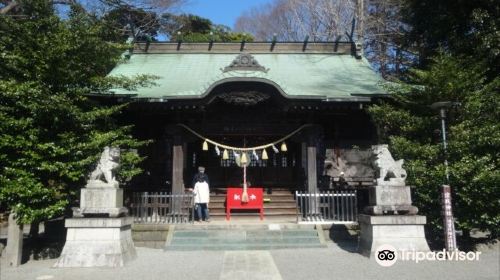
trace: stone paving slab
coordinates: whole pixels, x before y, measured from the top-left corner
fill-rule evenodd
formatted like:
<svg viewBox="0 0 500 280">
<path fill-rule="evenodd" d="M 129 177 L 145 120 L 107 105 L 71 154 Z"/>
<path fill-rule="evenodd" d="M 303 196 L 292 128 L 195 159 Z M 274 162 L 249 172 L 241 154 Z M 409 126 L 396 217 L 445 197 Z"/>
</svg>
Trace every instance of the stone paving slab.
<svg viewBox="0 0 500 280">
<path fill-rule="evenodd" d="M 286 249 L 265 251 L 269 253 L 282 279 L 289 280 L 356 279 L 371 279 L 375 280 L 404 279 L 424 279 L 428 280 L 439 279 L 467 280 L 471 279 L 498 280 L 500 275 L 500 253 L 498 248 L 482 251 L 480 261 L 462 262 L 453 261 L 437 262 L 426 261 L 417 264 L 413 262 L 398 262 L 392 267 L 380 267 L 373 258 L 369 259 L 358 254 L 344 250 L 345 246 L 341 244 L 329 243 L 327 248 Z M 67 268 L 59 269 L 51 268 L 56 260 L 31 261 L 16 268 L 7 267 L 4 258 L 0 263 L 0 280 L 40 280 L 44 279 L 65 280 L 77 279 L 86 280 L 139 280 L 192 279 L 217 280 L 230 272 L 224 272 L 225 251 L 167 251 L 145 248 L 137 248 L 138 258 L 123 268 L 79 268 L 71 269 Z M 269 255 L 261 258 L 270 262 Z"/>
<path fill-rule="evenodd" d="M 235 251 L 231 252 L 225 252 L 222 271 L 219 279 L 222 280 L 248 279 L 263 280 L 282 280 L 280 273 L 274 262 L 274 261 L 269 251 Z"/>
</svg>

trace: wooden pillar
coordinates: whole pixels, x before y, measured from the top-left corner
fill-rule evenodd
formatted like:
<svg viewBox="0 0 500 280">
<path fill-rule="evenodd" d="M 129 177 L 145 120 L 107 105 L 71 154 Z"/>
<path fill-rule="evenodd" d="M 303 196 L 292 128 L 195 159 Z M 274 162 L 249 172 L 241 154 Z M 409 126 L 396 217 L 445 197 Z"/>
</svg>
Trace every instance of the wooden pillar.
<svg viewBox="0 0 500 280">
<path fill-rule="evenodd" d="M 185 149 L 180 136 L 174 136 L 174 140 L 172 156 L 173 157 L 172 162 L 172 193 L 177 194 L 184 193 L 184 183 L 183 179 L 184 167 Z"/>
<path fill-rule="evenodd" d="M 307 163 L 307 190 L 310 192 L 318 192 L 318 180 L 317 176 L 318 160 L 317 156 L 318 152 L 318 144 L 320 140 L 321 136 L 321 130 L 322 128 L 318 126 L 314 126 L 307 130 L 306 141 Z"/>
<path fill-rule="evenodd" d="M 319 131 L 317 127 L 312 128 L 308 129 L 306 138 L 307 168 L 307 191 L 310 193 L 318 193 L 317 174 L 317 157 L 318 143 Z M 319 215 L 319 201 L 320 203 L 319 197 L 310 197 L 307 208 L 310 215 Z"/>
<path fill-rule="evenodd" d="M 306 177 L 307 175 L 307 146 L 306 142 L 302 142 L 301 145 L 301 167 L 304 168 Z"/>
<path fill-rule="evenodd" d="M 316 143 L 310 143 L 314 141 L 308 141 L 307 146 L 307 187 L 309 192 L 316 192 L 317 190 L 317 148 L 315 144 Z"/>
<path fill-rule="evenodd" d="M 306 191 L 311 192 L 318 192 L 318 180 L 317 176 L 318 160 L 317 156 L 318 150 L 318 137 L 320 137 L 320 128 L 316 126 L 306 129 L 304 136 L 302 144 L 302 165 L 306 174 L 307 182 L 306 187 Z"/>
</svg>

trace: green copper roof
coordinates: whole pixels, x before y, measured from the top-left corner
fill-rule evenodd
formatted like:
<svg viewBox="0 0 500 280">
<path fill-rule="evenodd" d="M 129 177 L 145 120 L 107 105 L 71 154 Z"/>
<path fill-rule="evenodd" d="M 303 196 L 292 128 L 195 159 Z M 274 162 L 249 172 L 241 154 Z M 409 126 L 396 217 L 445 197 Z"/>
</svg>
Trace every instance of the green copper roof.
<svg viewBox="0 0 500 280">
<path fill-rule="evenodd" d="M 268 71 L 261 71 L 235 70 L 224 72 L 224 68 L 230 65 L 238 55 L 237 53 L 164 53 L 156 54 L 147 53 L 143 54 L 133 54 L 130 59 L 114 68 L 109 75 L 120 75 L 131 76 L 139 74 L 152 74 L 160 77 L 156 82 L 157 86 L 146 88 L 140 88 L 135 91 L 115 90 L 114 94 L 135 94 L 139 98 L 161 98 L 165 99 L 178 98 L 199 98 L 209 93 L 214 86 L 228 81 L 260 81 L 274 85 L 286 96 L 290 98 L 327 98 L 345 100 L 355 100 L 354 94 L 369 95 L 385 93 L 379 84 L 382 80 L 365 59 L 357 59 L 350 55 L 322 54 L 271 53 L 259 54 L 252 54 L 256 61 Z"/>
</svg>

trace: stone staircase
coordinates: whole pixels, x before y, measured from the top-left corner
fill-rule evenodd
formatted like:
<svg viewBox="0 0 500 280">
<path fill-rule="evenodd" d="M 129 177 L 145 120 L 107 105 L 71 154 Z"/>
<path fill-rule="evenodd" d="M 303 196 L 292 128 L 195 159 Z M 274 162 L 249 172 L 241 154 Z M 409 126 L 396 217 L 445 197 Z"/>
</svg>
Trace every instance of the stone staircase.
<svg viewBox="0 0 500 280">
<path fill-rule="evenodd" d="M 264 250 L 294 248 L 322 248 L 327 246 L 321 240 L 317 230 L 311 225 L 280 225 L 276 224 L 264 225 L 215 225 L 206 224 L 202 225 L 188 225 L 176 226 L 166 244 L 165 250 L 182 251 L 207 250 Z"/>
<path fill-rule="evenodd" d="M 293 191 L 285 188 L 273 188 L 271 194 L 266 193 L 266 189 L 264 192 L 264 198 L 269 200 L 268 202 L 264 202 L 264 219 L 279 222 L 296 222 L 296 204 Z M 216 221 L 225 219 L 225 211 L 226 189 L 213 189 L 211 194 L 209 207 L 211 219 Z M 240 220 L 259 220 L 259 215 L 257 210 L 240 210 L 236 209 L 231 211 L 231 220 L 235 219 Z"/>
</svg>

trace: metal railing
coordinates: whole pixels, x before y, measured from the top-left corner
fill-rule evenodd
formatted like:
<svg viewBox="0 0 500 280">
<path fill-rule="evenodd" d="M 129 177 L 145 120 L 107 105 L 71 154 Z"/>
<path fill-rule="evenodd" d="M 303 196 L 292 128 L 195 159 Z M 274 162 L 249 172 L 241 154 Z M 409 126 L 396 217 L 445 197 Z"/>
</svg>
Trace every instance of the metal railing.
<svg viewBox="0 0 500 280">
<path fill-rule="evenodd" d="M 141 192 L 132 194 L 132 203 L 130 206 L 131 213 L 134 218 L 134 223 L 174 224 L 185 223 L 192 223 L 194 220 L 194 198 L 193 194 L 172 194 L 165 192 Z"/>
<path fill-rule="evenodd" d="M 357 190 L 340 190 L 338 191 L 322 191 L 314 193 L 296 191 L 297 222 L 331 222 L 352 223 L 357 221 Z"/>
</svg>

